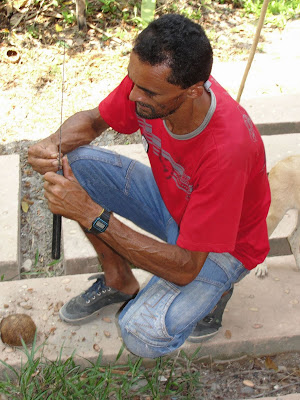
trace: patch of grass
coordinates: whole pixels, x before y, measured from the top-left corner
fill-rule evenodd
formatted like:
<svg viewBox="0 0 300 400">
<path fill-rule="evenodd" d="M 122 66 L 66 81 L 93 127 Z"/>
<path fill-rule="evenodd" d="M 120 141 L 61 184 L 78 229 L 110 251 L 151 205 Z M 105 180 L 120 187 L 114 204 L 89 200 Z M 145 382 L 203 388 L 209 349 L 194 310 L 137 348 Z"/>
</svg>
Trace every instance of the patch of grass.
<svg viewBox="0 0 300 400">
<path fill-rule="evenodd" d="M 197 357 L 199 348 L 189 358 L 182 350 L 176 358 L 159 358 L 153 361 L 154 366 L 150 368 L 145 367 L 142 358 L 134 358 L 128 357 L 127 365 L 119 365 L 118 361 L 125 347 L 121 348 L 116 360 L 112 365 L 104 366 L 102 362 L 102 351 L 95 363 L 90 362 L 88 367 L 83 368 L 74 361 L 74 353 L 65 361 L 62 356 L 63 347 L 55 361 L 49 361 L 43 355 L 43 346 L 36 347 L 36 336 L 31 350 L 23 343 L 23 351 L 26 356 L 27 360 L 18 370 L 12 367 L 5 362 L 0 360 L 6 369 L 5 377 L 0 382 L 0 392 L 12 400 L 64 399 L 70 400 L 83 398 L 87 400 L 91 399 L 108 399 L 125 400 L 140 396 L 150 396 L 154 400 L 168 399 L 176 394 L 176 399 L 193 399 L 197 398 L 196 392 L 201 388 L 201 379 L 200 374 L 194 363 Z"/>
<path fill-rule="evenodd" d="M 299 17 L 300 13 L 300 4 L 299 0 L 271 0 L 269 3 L 267 12 L 266 17 L 266 23 L 282 28 L 283 28 L 288 20 L 294 18 Z M 251 13 L 258 17 L 259 17 L 263 2 L 263 0 L 243 0 L 243 7 L 247 15 Z"/>
</svg>

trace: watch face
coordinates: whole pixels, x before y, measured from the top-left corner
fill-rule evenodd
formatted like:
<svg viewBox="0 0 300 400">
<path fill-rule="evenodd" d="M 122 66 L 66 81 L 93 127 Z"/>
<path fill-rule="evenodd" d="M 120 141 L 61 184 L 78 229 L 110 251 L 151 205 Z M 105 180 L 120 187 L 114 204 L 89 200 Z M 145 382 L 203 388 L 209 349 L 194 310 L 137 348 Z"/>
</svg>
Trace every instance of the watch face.
<svg viewBox="0 0 300 400">
<path fill-rule="evenodd" d="M 101 232 L 106 229 L 108 225 L 107 222 L 106 222 L 99 218 L 100 219 L 97 219 L 95 223 L 93 225 L 95 228 Z"/>
</svg>

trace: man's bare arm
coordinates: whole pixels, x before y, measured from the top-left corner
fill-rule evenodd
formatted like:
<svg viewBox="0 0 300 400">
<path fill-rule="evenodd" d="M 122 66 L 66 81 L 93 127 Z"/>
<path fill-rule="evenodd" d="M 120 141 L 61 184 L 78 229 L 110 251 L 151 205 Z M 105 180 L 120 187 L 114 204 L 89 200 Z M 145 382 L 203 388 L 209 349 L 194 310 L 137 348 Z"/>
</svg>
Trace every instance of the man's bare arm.
<svg viewBox="0 0 300 400">
<path fill-rule="evenodd" d="M 98 107 L 93 109 L 79 112 L 67 119 L 61 126 L 61 149 L 62 155 L 66 154 L 71 151 L 82 145 L 88 144 L 101 134 L 104 130 L 108 128 L 108 124 L 104 121 L 99 112 Z M 28 153 L 28 161 L 34 169 L 42 174 L 51 171 L 57 171 L 58 167 L 58 160 L 60 129 L 58 129 L 55 133 L 45 139 L 30 147 Z"/>
<path fill-rule="evenodd" d="M 99 234 L 99 238 L 103 240 L 117 252 L 137 267 L 147 271 L 176 284 L 181 285 L 186 285 L 195 279 L 200 271 L 207 257 L 208 253 L 204 252 L 193 252 L 182 248 L 178 246 L 161 242 L 139 233 L 125 225 L 112 214 L 110 220 L 108 229 L 104 233 Z"/>
</svg>

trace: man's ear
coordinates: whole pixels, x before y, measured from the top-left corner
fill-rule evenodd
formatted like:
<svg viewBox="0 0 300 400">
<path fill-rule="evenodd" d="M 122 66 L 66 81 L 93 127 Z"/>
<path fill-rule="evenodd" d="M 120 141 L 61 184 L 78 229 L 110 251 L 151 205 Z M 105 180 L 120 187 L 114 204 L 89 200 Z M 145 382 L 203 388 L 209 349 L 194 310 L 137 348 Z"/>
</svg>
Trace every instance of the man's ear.
<svg viewBox="0 0 300 400">
<path fill-rule="evenodd" d="M 205 89 L 204 88 L 204 83 L 205 82 L 201 81 L 193 85 L 188 88 L 187 93 L 188 97 L 195 99 L 202 96 Z"/>
</svg>

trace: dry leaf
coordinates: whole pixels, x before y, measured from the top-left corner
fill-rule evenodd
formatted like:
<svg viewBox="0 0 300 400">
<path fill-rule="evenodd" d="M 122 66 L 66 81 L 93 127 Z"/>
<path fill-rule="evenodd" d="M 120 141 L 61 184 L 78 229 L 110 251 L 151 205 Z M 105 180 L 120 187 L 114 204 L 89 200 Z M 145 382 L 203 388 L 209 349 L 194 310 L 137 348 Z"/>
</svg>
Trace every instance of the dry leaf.
<svg viewBox="0 0 300 400">
<path fill-rule="evenodd" d="M 58 24 L 55 24 L 55 28 L 56 32 L 60 32 L 64 29 Z"/>
<path fill-rule="evenodd" d="M 231 331 L 230 330 L 226 330 L 224 335 L 226 339 L 231 339 L 232 335 Z"/>
<path fill-rule="evenodd" d="M 110 338 L 111 336 L 111 335 L 109 331 L 105 331 L 103 332 L 105 336 L 105 337 Z"/>
<path fill-rule="evenodd" d="M 111 318 L 107 317 L 103 317 L 102 319 L 104 322 L 111 323 L 112 322 Z"/>
<path fill-rule="evenodd" d="M 98 344 L 94 344 L 93 347 L 93 348 L 96 352 L 100 352 L 100 348 Z"/>
<path fill-rule="evenodd" d="M 245 386 L 253 388 L 255 385 L 251 380 L 244 380 L 243 383 Z"/>
<path fill-rule="evenodd" d="M 27 202 L 23 201 L 22 200 L 21 205 L 23 212 L 27 213 L 29 209 L 29 204 Z"/>
<path fill-rule="evenodd" d="M 265 362 L 265 364 L 268 369 L 272 369 L 276 371 L 278 371 L 278 367 L 274 362 L 269 356 L 267 356 Z"/>
</svg>

